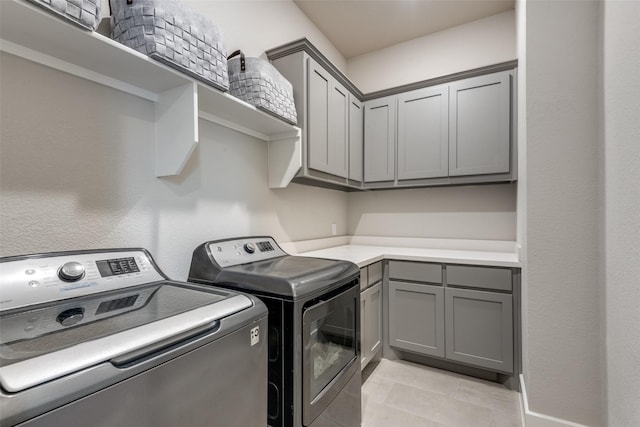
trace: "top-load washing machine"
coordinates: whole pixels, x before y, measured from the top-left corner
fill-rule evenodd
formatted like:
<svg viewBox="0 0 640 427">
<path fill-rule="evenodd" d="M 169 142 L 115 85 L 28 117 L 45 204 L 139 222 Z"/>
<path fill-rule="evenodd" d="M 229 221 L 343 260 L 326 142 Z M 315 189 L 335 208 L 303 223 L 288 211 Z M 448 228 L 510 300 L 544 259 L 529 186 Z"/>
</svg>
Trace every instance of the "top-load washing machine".
<svg viewBox="0 0 640 427">
<path fill-rule="evenodd" d="M 258 298 L 226 289 L 171 281 L 159 269 L 145 249 L 118 249 L 114 250 L 66 252 L 2 258 L 0 266 L 0 426 L 119 426 L 154 427 L 197 426 L 246 427 L 267 425 L 267 308 Z"/>
</svg>

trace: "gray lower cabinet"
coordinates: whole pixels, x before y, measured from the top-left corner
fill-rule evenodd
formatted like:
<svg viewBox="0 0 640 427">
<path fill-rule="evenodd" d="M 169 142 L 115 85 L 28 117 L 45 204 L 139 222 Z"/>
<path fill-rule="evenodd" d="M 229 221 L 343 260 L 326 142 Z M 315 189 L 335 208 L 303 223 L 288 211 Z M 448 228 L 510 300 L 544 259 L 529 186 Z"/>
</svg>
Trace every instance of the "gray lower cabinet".
<svg viewBox="0 0 640 427">
<path fill-rule="evenodd" d="M 364 174 L 365 182 L 381 182 L 388 181 L 392 183 L 395 178 L 395 157 L 396 131 L 395 117 L 396 105 L 396 96 L 390 96 L 365 102 L 364 126 Z"/>
<path fill-rule="evenodd" d="M 381 348 L 382 344 L 382 282 L 378 282 L 361 293 L 361 350 L 361 369 L 363 369 L 372 359 Z"/>
<path fill-rule="evenodd" d="M 440 85 L 408 92 L 398 95 L 398 162 L 398 180 L 420 179 L 429 178 L 447 177 L 449 166 L 448 158 L 449 154 L 449 85 Z"/>
<path fill-rule="evenodd" d="M 451 84 L 450 90 L 449 175 L 454 176 L 510 173 L 511 152 L 511 72 L 505 71 L 462 80 Z"/>
<path fill-rule="evenodd" d="M 490 369 L 509 373 L 513 373 L 513 318 L 512 295 L 501 293 L 464 289 L 446 288 L 444 298 L 446 349 L 446 358 L 452 360 Z"/>
<path fill-rule="evenodd" d="M 388 344 L 391 348 L 444 359 L 511 375 L 514 371 L 514 301 L 514 270 L 509 268 L 443 264 L 389 260 L 388 265 Z"/>
<path fill-rule="evenodd" d="M 407 350 L 427 355 L 445 357 L 444 317 L 444 287 L 415 283 L 408 283 L 390 280 L 389 285 L 389 345 L 396 348 Z"/>
</svg>

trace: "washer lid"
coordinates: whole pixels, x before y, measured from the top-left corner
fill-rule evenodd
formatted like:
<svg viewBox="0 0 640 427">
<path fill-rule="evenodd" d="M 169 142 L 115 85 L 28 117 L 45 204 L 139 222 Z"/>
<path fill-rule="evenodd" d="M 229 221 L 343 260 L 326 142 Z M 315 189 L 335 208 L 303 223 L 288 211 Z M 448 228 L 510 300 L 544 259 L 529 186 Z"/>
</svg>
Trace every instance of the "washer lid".
<svg viewBox="0 0 640 427">
<path fill-rule="evenodd" d="M 253 301 L 247 296 L 224 290 L 174 282 L 162 282 L 118 291 L 92 295 L 2 315 L 0 319 L 0 384 L 7 392 L 17 392 L 100 363 L 120 359 L 125 360 L 129 354 L 141 354 L 147 348 L 157 349 L 158 344 L 169 345 L 173 339 L 176 343 L 191 335 L 217 328 L 219 320 L 253 306 Z M 65 315 L 83 314 L 70 321 L 76 325 L 64 326 Z"/>
</svg>

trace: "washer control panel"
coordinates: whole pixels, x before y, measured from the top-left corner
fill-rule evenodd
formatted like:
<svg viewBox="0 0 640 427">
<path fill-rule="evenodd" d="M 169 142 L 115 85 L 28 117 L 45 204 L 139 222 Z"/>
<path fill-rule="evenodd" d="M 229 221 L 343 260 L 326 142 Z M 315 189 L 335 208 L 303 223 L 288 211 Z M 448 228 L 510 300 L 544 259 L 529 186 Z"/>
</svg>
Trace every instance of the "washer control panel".
<svg viewBox="0 0 640 427">
<path fill-rule="evenodd" d="M 212 241 L 207 244 L 209 252 L 220 267 L 227 267 L 279 257 L 287 255 L 276 243 L 274 239 L 270 237 L 248 237 L 238 239 L 219 241 Z"/>
<path fill-rule="evenodd" d="M 166 279 L 156 268 L 147 253 L 142 250 L 123 250 L 125 251 L 85 252 L 7 258 L 0 260 L 0 312 L 11 309 L 83 296 L 106 291 L 120 289 Z M 77 313 L 62 314 L 62 320 L 68 324 L 82 318 L 85 314 Z"/>
</svg>

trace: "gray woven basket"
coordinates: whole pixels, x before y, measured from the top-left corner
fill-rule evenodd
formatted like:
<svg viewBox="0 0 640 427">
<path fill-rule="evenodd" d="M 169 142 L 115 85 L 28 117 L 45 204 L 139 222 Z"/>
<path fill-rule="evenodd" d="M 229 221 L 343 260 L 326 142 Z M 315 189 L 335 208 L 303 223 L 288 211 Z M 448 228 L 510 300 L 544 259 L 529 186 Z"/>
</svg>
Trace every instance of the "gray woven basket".
<svg viewBox="0 0 640 427">
<path fill-rule="evenodd" d="M 284 78 L 268 61 L 258 58 L 245 57 L 241 52 L 234 52 L 228 60 L 229 78 L 229 93 L 234 96 L 282 119 L 292 124 L 297 124 L 297 117 L 293 94 L 292 84 Z M 238 58 L 231 58 L 238 53 L 242 56 Z M 242 71 L 242 61 L 246 68 Z"/>
<path fill-rule="evenodd" d="M 229 86 L 226 53 L 221 33 L 217 26 L 207 19 L 184 6 L 176 0 L 132 0 L 130 5 L 126 0 L 111 0 L 112 9 L 111 24 L 111 37 L 123 44 L 207 83 L 225 92 Z"/>
<path fill-rule="evenodd" d="M 50 11 L 61 17 L 78 25 L 86 29 L 93 31 L 97 28 L 100 20 L 100 16 L 101 0 L 27 0 Z"/>
</svg>

